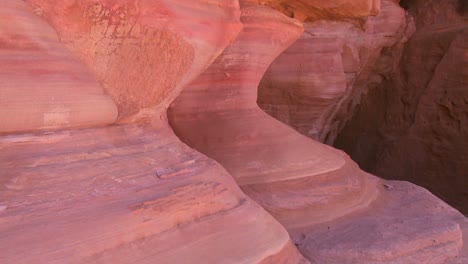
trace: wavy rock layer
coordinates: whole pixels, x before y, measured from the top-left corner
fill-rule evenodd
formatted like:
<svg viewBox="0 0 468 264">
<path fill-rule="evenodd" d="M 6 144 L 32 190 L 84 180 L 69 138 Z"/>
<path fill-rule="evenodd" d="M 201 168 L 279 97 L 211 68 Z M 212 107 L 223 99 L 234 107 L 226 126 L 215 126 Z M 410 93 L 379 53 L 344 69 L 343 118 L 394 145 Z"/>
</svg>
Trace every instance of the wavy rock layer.
<svg viewBox="0 0 468 264">
<path fill-rule="evenodd" d="M 60 43 L 54 30 L 46 23 L 32 13 L 32 9 L 23 2 L 14 0 L 3 0 L 0 9 L 0 133 L 83 126 L 105 125 L 114 122 L 117 116 L 117 110 L 113 102 L 103 91 L 91 73 Z"/>
<path fill-rule="evenodd" d="M 152 109 L 142 121 L 105 127 L 29 134 L 18 134 L 0 137 L 0 241 L 0 263 L 256 263 L 308 263 L 292 244 L 287 232 L 276 220 L 257 204 L 243 194 L 230 175 L 218 164 L 180 142 L 167 124 L 164 111 Z M 114 18 L 104 6 L 111 2 L 65 1 L 58 3 L 38 1 L 42 8 L 35 8 L 51 20 L 62 36 L 66 36 L 69 45 L 87 64 L 98 63 L 91 67 L 111 93 L 115 92 L 130 102 L 138 102 L 144 91 L 158 94 L 141 104 L 164 109 L 171 98 L 175 97 L 181 84 L 198 74 L 235 36 L 240 25 L 235 18 L 236 2 L 226 1 L 224 6 L 202 1 L 192 1 L 193 6 L 179 2 L 164 2 L 174 8 L 172 16 L 194 22 L 190 26 L 195 32 L 181 31 L 176 34 L 164 21 L 175 27 L 171 21 L 151 12 L 138 18 L 149 25 L 146 31 L 130 36 L 127 44 L 120 44 L 118 35 L 102 39 L 94 46 L 91 32 L 103 33 L 100 20 L 89 20 L 83 10 L 105 17 L 106 29 Z M 150 78 L 146 87 L 139 87 L 139 81 L 163 67 L 163 76 L 156 80 L 172 84 L 168 86 L 155 86 Z M 200 19 L 207 6 L 216 6 L 219 24 L 206 24 Z M 10 2 L 9 11 L 27 13 L 28 19 L 33 16 L 32 11 L 25 8 L 22 1 Z M 125 104 L 117 100 L 124 115 L 138 109 L 141 105 Z M 197 39 L 196 31 L 211 27 L 218 30 Z M 186 71 L 173 71 L 176 63 L 188 59 Z M 14 50 L 21 50 L 23 42 L 15 40 L 8 43 Z M 55 80 L 47 74 L 36 81 L 47 84 Z M 99 58 L 94 61 L 79 52 L 89 52 Z M 118 8 L 113 14 L 120 18 L 126 17 L 122 10 Z M 129 0 L 113 7 L 132 7 Z M 78 78 L 87 78 L 87 71 L 76 72 Z M 119 82 L 124 82 L 129 92 L 121 91 Z M 40 37 L 30 41 L 35 45 L 42 44 Z M 160 12 L 164 6 L 154 4 L 153 8 Z M 146 70 L 137 74 L 132 70 Z M 133 72 L 128 76 L 123 69 Z M 151 3 L 138 1 L 144 6 Z M 112 34 L 122 33 L 117 29 Z M 110 48 L 115 43 L 116 51 Z"/>
<path fill-rule="evenodd" d="M 256 88 L 263 74 L 273 59 L 300 35 L 301 27 L 294 21 L 273 10 L 241 2 L 241 20 L 244 24 L 244 29 L 234 43 L 226 49 L 204 73 L 187 87 L 172 104 L 168 112 L 169 121 L 175 132 L 184 142 L 219 162 L 231 173 L 244 192 L 265 208 L 288 229 L 295 243 L 312 263 L 419 263 L 432 260 L 436 263 L 443 263 L 459 254 L 462 243 L 462 233 L 459 225 L 464 219 L 460 214 L 424 190 L 408 183 L 385 183 L 363 172 L 344 154 L 301 135 L 262 112 L 256 105 Z"/>
</svg>

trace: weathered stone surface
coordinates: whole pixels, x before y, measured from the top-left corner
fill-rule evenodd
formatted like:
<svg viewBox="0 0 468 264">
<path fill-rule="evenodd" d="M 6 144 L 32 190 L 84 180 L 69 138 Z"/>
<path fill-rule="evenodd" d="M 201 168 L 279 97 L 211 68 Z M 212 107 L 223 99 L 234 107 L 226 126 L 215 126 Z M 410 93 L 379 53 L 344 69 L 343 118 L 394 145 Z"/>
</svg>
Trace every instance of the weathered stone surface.
<svg viewBox="0 0 468 264">
<path fill-rule="evenodd" d="M 45 129 L 85 126 L 105 125 L 114 122 L 117 116 L 117 110 L 111 99 L 104 94 L 103 90 L 90 72 L 60 43 L 56 34 L 50 26 L 34 14 L 31 8 L 22 1 L 12 0 L 3 0 L 0 9 L 0 133 L 7 133 Z"/>
<path fill-rule="evenodd" d="M 69 1 L 27 0 L 36 7 L 36 11 L 44 16 L 58 32 L 62 40 L 95 74 L 105 89 L 118 105 L 120 118 L 128 117 L 142 109 L 159 105 L 166 105 L 171 102 L 183 86 L 199 75 L 234 38 L 242 27 L 239 21 L 239 9 L 238 2 L 234 0 L 187 1 L 183 0 L 147 0 L 143 1 L 131 0 L 122 1 L 112 0 L 73 0 Z"/>
</svg>

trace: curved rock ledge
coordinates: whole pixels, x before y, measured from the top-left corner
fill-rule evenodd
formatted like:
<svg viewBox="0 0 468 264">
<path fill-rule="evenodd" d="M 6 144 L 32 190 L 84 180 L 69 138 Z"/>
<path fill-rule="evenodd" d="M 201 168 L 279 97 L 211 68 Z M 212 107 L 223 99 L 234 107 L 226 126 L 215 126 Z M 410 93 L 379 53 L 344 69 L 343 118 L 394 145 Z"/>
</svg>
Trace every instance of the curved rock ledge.
<svg viewBox="0 0 468 264">
<path fill-rule="evenodd" d="M 305 137 L 260 111 L 256 103 L 256 91 L 261 78 L 270 63 L 300 35 L 300 27 L 296 22 L 274 10 L 252 5 L 247 1 L 241 1 L 241 20 L 244 24 L 244 29 L 233 44 L 227 48 L 203 74 L 183 90 L 170 107 L 168 113 L 169 121 L 175 132 L 184 142 L 219 162 L 231 173 L 244 192 L 260 204 L 286 227 L 301 251 L 312 263 L 420 263 L 432 260 L 436 263 L 444 263 L 458 255 L 462 245 L 462 233 L 459 224 L 464 218 L 457 212 L 423 189 L 407 183 L 387 183 L 363 172 L 342 152 L 323 145 Z M 332 226 L 337 229 L 322 229 L 323 225 Z"/>
</svg>

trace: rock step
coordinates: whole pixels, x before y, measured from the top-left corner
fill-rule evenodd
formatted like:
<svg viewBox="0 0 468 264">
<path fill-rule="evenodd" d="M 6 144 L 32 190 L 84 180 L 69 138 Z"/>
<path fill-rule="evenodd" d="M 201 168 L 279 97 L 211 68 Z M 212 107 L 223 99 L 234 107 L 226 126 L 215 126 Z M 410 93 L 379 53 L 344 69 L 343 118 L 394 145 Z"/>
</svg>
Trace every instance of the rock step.
<svg viewBox="0 0 468 264">
<path fill-rule="evenodd" d="M 131 124 L 89 129 L 8 136 L 0 137 L 0 234 L 0 263 L 10 264 L 33 263 L 248 263 L 308 263 L 291 243 L 287 231 L 261 207 L 243 194 L 230 175 L 219 165 L 180 142 L 167 125 Z"/>
<path fill-rule="evenodd" d="M 295 242 L 303 254 L 313 263 L 422 263 L 445 263 L 459 255 L 462 244 L 462 233 L 458 222 L 463 218 L 458 212 L 423 188 L 406 182 L 390 181 L 382 181 L 373 177 L 372 181 L 378 181 L 380 195 L 377 200 L 367 208 L 338 219 L 315 226 L 290 231 Z"/>
</svg>

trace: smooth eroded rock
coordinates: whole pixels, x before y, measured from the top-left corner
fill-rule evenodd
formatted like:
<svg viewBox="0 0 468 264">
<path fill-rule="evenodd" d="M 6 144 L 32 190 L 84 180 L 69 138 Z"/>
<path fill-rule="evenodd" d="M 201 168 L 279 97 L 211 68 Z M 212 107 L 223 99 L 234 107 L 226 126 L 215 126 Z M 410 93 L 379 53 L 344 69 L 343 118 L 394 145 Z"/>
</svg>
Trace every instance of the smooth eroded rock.
<svg viewBox="0 0 468 264">
<path fill-rule="evenodd" d="M 40 18 L 35 15 L 30 7 L 22 1 L 16 0 L 3 0 L 0 9 L 0 133 L 7 133 L 60 128 L 104 125 L 114 122 L 117 116 L 116 106 L 103 90 L 92 74 L 71 54 L 59 40 L 53 28 Z"/>
</svg>

